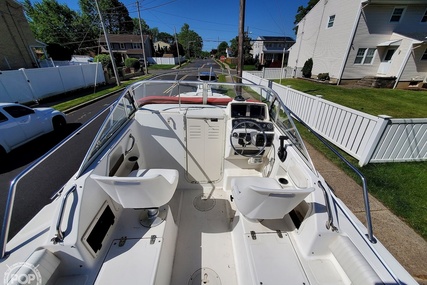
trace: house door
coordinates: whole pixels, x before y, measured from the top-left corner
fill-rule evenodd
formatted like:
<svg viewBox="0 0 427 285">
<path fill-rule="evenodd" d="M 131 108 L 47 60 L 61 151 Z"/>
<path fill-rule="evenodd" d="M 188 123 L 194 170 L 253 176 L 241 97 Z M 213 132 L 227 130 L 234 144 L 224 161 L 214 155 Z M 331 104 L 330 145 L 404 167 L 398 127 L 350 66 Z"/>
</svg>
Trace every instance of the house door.
<svg viewBox="0 0 427 285">
<path fill-rule="evenodd" d="M 390 67 L 392 61 L 392 57 L 394 53 L 396 50 L 396 48 L 388 48 L 385 54 L 383 59 L 380 64 L 378 71 L 378 74 L 387 74 L 388 71 Z"/>
</svg>

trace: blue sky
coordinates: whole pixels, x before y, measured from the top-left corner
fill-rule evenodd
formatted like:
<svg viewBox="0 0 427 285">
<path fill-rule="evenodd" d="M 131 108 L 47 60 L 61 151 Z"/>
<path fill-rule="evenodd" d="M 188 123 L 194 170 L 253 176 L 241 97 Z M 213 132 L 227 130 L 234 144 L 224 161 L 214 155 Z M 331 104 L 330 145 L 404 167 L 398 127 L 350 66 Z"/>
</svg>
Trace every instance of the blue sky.
<svg viewBox="0 0 427 285">
<path fill-rule="evenodd" d="M 209 1 L 181 0 L 140 0 L 141 16 L 151 28 L 157 27 L 160 32 L 174 33 L 174 28 L 178 33 L 185 22 L 189 24 L 190 28 L 201 36 L 203 40 L 203 50 L 209 51 L 218 46 L 219 42 L 225 41 L 229 43 L 230 40 L 237 36 L 238 32 L 240 0 L 227 1 L 223 0 Z M 294 25 L 295 15 L 299 6 L 306 6 L 309 0 L 268 0 L 262 1 L 246 0 L 245 30 L 249 31 L 251 39 L 260 36 L 288 36 L 296 38 L 293 30 Z M 127 8 L 132 18 L 137 16 L 136 0 L 120 0 Z M 72 10 L 79 10 L 78 4 L 78 0 L 59 0 L 57 2 L 67 4 Z"/>
</svg>

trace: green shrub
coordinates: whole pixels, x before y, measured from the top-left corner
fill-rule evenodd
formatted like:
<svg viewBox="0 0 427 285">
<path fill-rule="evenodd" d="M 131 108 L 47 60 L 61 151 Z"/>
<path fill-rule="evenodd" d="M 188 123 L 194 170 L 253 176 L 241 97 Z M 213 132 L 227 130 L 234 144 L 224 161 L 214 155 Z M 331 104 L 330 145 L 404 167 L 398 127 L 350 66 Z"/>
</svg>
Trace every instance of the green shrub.
<svg viewBox="0 0 427 285">
<path fill-rule="evenodd" d="M 323 81 L 327 80 L 328 81 L 330 80 L 329 73 L 319 73 L 317 76 L 318 79 Z"/>
<path fill-rule="evenodd" d="M 313 62 L 312 58 L 309 58 L 305 63 L 302 69 L 302 73 L 304 77 L 309 78 L 310 78 L 312 74 Z"/>
<path fill-rule="evenodd" d="M 105 54 L 100 54 L 94 57 L 94 62 L 100 62 L 102 64 L 103 68 L 110 67 L 111 67 L 111 59 L 109 55 Z"/>
<path fill-rule="evenodd" d="M 140 63 L 138 59 L 134 58 L 126 58 L 125 61 L 125 66 L 129 68 L 131 67 L 135 69 L 136 70 L 138 70 L 140 67 Z"/>
</svg>

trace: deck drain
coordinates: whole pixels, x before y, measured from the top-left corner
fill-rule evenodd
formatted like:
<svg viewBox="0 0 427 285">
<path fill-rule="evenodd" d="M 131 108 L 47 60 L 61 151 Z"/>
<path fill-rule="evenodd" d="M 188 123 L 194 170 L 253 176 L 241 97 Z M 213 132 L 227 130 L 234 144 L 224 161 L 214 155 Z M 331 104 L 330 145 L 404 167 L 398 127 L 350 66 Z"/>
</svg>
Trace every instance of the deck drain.
<svg viewBox="0 0 427 285">
<path fill-rule="evenodd" d="M 221 281 L 217 273 L 213 270 L 209 268 L 201 268 L 199 269 L 193 273 L 189 280 L 188 285 L 205 285 L 203 284 L 212 285 L 221 285 Z"/>
<path fill-rule="evenodd" d="M 197 210 L 202 211 L 208 211 L 212 209 L 215 205 L 216 204 L 216 200 L 215 199 L 211 197 L 207 198 L 208 197 L 204 194 L 202 194 L 194 198 L 193 203 L 194 206 Z"/>
</svg>

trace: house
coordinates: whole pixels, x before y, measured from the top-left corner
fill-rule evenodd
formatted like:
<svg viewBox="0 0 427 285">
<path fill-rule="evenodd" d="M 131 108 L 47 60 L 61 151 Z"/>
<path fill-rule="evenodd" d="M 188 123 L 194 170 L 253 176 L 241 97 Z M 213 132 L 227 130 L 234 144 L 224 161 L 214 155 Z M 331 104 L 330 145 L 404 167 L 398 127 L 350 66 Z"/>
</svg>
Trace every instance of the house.
<svg viewBox="0 0 427 285">
<path fill-rule="evenodd" d="M 320 0 L 298 24 L 298 29 L 296 43 L 290 48 L 288 66 L 301 69 L 309 58 L 313 58 L 312 78 L 321 73 L 328 73 L 332 82 L 338 84 L 352 84 L 364 78 L 370 78 L 375 81 L 370 85 L 381 87 L 404 88 L 411 86 L 422 87 L 427 81 L 427 0 Z"/>
<path fill-rule="evenodd" d="M 144 50 L 146 58 L 153 56 L 154 50 L 151 38 L 147 35 L 143 35 L 144 49 L 142 45 L 141 35 L 125 34 L 108 34 L 108 39 L 112 50 L 114 54 L 119 55 L 123 63 L 126 58 L 138 58 L 136 59 L 144 58 Z M 101 36 L 99 40 L 101 48 L 101 53 L 109 53 L 108 48 L 106 43 L 105 36 Z"/>
<path fill-rule="evenodd" d="M 171 44 L 170 46 L 170 44 L 163 41 L 158 41 L 154 43 L 154 48 L 156 52 L 162 52 L 162 50 L 165 51 L 169 51 L 170 49 Z"/>
<path fill-rule="evenodd" d="M 254 59 L 258 59 L 261 65 L 268 65 L 272 64 L 279 67 L 281 66 L 283 54 L 284 56 L 285 54 L 284 63 L 286 66 L 288 55 L 288 50 L 295 42 L 294 38 L 288 37 L 264 36 L 259 36 L 256 40 L 252 42 L 252 54 Z"/>
<path fill-rule="evenodd" d="M 22 68 L 28 68 L 39 67 L 38 60 L 38 53 L 46 55 L 45 49 L 46 45 L 36 40 L 30 28 L 26 18 L 21 4 L 13 0 L 0 0 L 0 33 L 1 37 L 0 42 L 0 70 L 12 70 Z"/>
</svg>

